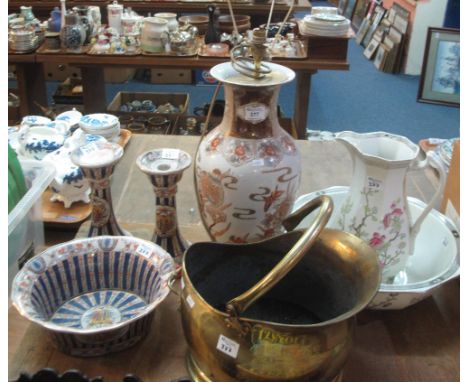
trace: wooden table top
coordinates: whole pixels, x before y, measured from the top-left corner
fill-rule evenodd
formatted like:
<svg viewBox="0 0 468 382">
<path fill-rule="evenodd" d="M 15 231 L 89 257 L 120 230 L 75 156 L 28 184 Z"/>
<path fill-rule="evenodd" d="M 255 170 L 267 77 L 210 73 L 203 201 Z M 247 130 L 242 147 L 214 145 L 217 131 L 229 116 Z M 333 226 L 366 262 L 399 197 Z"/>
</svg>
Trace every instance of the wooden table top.
<svg viewBox="0 0 468 382">
<path fill-rule="evenodd" d="M 22 63 L 53 63 L 68 64 L 81 67 L 88 66 L 129 67 L 169 67 L 167 68 L 182 67 L 188 69 L 209 69 L 215 65 L 227 61 L 227 58 L 209 57 L 200 57 L 196 56 L 190 57 L 157 56 L 147 56 L 143 55 L 133 56 L 105 56 L 81 54 L 41 54 L 37 53 L 25 54 L 21 54 L 9 53 L 8 60 L 9 64 Z M 279 64 L 286 66 L 294 70 L 298 70 L 311 73 L 317 70 L 349 70 L 349 64 L 348 59 L 319 58 L 291 59 L 275 58 L 273 62 Z"/>
<path fill-rule="evenodd" d="M 460 376 L 459 343 L 459 333 L 460 327 L 459 280 L 455 279 L 438 289 L 433 296 L 403 310 L 395 311 L 364 311 L 358 314 L 354 345 L 344 371 L 343 382 L 439 382 L 458 381 Z M 79 369 L 90 377 L 102 376 L 106 382 L 118 382 L 128 373 L 136 374 L 145 382 L 151 381 L 164 382 L 187 375 L 184 358 L 187 348 L 183 335 L 177 309 L 178 301 L 174 295 L 170 295 L 158 310 L 151 333 L 145 340 L 129 350 L 104 357 L 85 359 L 66 356 L 54 348 L 44 330 L 21 317 L 12 306 L 9 310 L 9 378 L 14 379 L 21 372 L 32 373 L 44 367 L 51 367 L 61 372 L 71 368 Z M 154 222 L 154 207 L 153 193 L 148 179 L 134 164 L 137 156 L 143 152 L 154 148 L 171 147 L 181 148 L 194 157 L 198 141 L 197 137 L 141 135 L 135 134 L 126 149 L 124 157 L 117 166 L 112 182 L 113 202 L 117 218 L 122 226 L 137 236 L 148 239 L 151 235 Z M 348 185 L 352 177 L 350 157 L 342 146 L 335 142 L 320 142 L 298 141 L 303 163 L 301 188 L 299 195 L 335 185 Z M 182 179 L 177 197 L 179 223 L 182 234 L 190 241 L 199 241 L 208 239 L 199 218 L 193 187 L 192 168 L 189 168 Z M 426 201 L 431 197 L 436 183 L 434 175 L 429 172 L 411 172 L 407 184 L 408 194 Z M 86 230 L 86 222 L 77 235 L 82 235 Z"/>
</svg>

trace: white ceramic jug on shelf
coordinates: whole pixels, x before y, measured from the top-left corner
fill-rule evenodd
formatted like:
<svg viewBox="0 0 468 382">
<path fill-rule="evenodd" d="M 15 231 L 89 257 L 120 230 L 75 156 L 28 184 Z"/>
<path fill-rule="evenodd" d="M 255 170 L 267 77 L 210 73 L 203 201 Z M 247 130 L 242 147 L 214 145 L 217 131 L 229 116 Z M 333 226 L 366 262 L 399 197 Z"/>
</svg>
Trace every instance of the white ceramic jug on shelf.
<svg viewBox="0 0 468 382">
<path fill-rule="evenodd" d="M 145 52 L 154 53 L 161 53 L 165 51 L 165 47 L 169 40 L 169 34 L 167 24 L 167 20 L 157 17 L 148 17 L 143 19 L 143 26 L 141 30 L 141 47 Z"/>
<path fill-rule="evenodd" d="M 348 194 L 339 212 L 335 215 L 332 226 L 351 233 L 365 240 L 378 252 L 382 268 L 382 282 L 389 281 L 404 269 L 409 256 L 413 253 L 415 238 L 423 221 L 436 203 L 444 188 L 446 176 L 442 163 L 434 158 L 431 164 L 435 167 L 439 174 L 440 183 L 435 195 L 422 213 L 417 217 L 410 216 L 406 191 L 406 176 L 408 171 L 421 170 L 427 167 L 429 163 L 429 159 L 418 160 L 419 147 L 405 137 L 381 132 L 361 134 L 347 131 L 337 134 L 336 139 L 346 146 L 353 160 L 353 176 Z"/>
</svg>

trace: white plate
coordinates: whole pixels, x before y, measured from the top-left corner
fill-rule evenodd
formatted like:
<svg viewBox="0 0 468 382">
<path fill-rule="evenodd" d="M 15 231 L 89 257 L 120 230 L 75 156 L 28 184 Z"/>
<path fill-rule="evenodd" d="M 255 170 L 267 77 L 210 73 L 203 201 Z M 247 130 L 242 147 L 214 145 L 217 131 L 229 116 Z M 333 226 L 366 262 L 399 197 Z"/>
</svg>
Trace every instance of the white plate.
<svg viewBox="0 0 468 382">
<path fill-rule="evenodd" d="M 342 22 L 346 20 L 346 19 L 344 16 L 336 14 L 322 13 L 316 13 L 312 15 L 313 18 L 317 20 L 329 22 Z"/>
<path fill-rule="evenodd" d="M 444 283 L 458 276 L 460 272 L 459 251 L 459 234 L 453 222 L 441 213 L 433 209 L 422 224 L 415 241 L 415 249 L 409 260 L 405 269 L 397 275 L 392 284 L 386 284 L 382 283 L 379 292 L 372 302 L 369 307 L 375 309 L 400 309 L 411 305 L 432 294 L 435 289 Z M 332 187 L 301 196 L 295 201 L 294 210 L 298 209 L 308 201 L 320 195 L 329 195 L 334 201 L 334 213 L 339 210 L 349 188 L 350 187 Z M 422 212 L 427 204 L 413 197 L 408 197 L 410 213 L 415 218 Z M 314 212 L 302 221 L 299 227 L 308 227 L 315 216 Z"/>
</svg>

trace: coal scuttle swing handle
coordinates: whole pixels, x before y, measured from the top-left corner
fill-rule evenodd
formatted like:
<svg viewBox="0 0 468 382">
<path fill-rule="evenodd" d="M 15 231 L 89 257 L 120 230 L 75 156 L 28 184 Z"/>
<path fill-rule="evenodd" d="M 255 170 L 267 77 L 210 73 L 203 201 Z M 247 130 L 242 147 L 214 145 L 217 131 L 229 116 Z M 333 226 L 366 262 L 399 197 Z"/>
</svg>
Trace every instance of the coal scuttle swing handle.
<svg viewBox="0 0 468 382">
<path fill-rule="evenodd" d="M 275 286 L 297 264 L 311 247 L 327 223 L 332 214 L 333 206 L 332 199 L 328 196 L 322 195 L 310 201 L 297 211 L 288 217 L 283 223 L 286 229 L 290 230 L 297 226 L 304 217 L 320 206 L 320 210 L 311 225 L 277 265 L 254 286 L 239 296 L 233 299 L 226 304 L 226 311 L 231 317 L 235 319 L 251 305 L 262 296 Z"/>
</svg>

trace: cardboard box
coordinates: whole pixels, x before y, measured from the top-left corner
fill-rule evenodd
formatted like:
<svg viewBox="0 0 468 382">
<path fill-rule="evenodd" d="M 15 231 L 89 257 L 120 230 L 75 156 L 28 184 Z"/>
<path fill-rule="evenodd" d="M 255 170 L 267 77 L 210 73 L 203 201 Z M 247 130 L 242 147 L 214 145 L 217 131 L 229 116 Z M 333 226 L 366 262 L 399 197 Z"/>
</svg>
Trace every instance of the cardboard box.
<svg viewBox="0 0 468 382">
<path fill-rule="evenodd" d="M 160 115 L 165 117 L 171 121 L 171 130 L 174 126 L 178 126 L 179 119 L 186 116 L 189 103 L 189 93 L 165 93 L 143 92 L 118 92 L 107 108 L 107 112 L 119 116 L 131 116 L 135 118 L 146 118 L 147 120 L 152 117 Z M 180 108 L 180 113 L 171 113 L 167 114 L 135 111 L 136 112 L 124 112 L 119 110 L 121 105 L 135 100 L 143 101 L 144 100 L 151 100 L 157 106 L 169 103 Z"/>
<path fill-rule="evenodd" d="M 154 84 L 192 84 L 192 69 L 151 69 L 151 77 L 150 82 Z"/>
<path fill-rule="evenodd" d="M 449 170 L 441 207 L 442 212 L 454 222 L 459 228 L 460 210 L 460 140 L 454 141 L 453 148 L 452 157 Z"/>
</svg>

